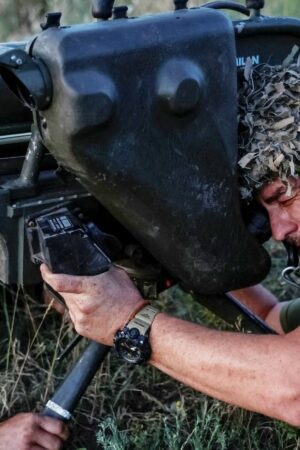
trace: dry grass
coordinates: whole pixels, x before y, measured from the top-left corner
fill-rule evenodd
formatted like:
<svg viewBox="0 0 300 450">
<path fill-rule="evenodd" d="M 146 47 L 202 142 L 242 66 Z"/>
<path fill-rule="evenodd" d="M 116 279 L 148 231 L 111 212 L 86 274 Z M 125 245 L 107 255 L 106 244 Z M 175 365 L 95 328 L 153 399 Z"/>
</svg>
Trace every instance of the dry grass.
<svg viewBox="0 0 300 450">
<path fill-rule="evenodd" d="M 263 450 L 293 450 L 300 449 L 300 443 L 297 431 L 282 424 L 211 399 L 184 386 L 151 367 L 131 367 L 121 363 L 111 353 L 100 370 L 80 403 L 71 426 L 71 438 L 64 450 L 86 449 L 125 450 L 150 448 L 154 449 L 237 450 L 251 449 Z M 37 300 L 21 292 L 10 294 L 3 291 L 3 300 L 1 304 L 1 337 L 0 344 L 2 358 L 0 362 L 1 383 L 0 394 L 0 408 L 2 419 L 20 411 L 40 411 L 54 389 L 61 381 L 72 365 L 78 358 L 85 344 L 81 343 L 61 365 L 56 363 L 56 356 L 71 338 L 72 332 L 70 324 L 62 322 L 59 316 Z M 159 300 L 160 307 L 189 320 L 212 323 L 212 316 L 188 296 L 177 290 L 173 290 L 172 295 L 167 295 Z M 282 289 L 281 282 L 275 289 Z"/>
</svg>

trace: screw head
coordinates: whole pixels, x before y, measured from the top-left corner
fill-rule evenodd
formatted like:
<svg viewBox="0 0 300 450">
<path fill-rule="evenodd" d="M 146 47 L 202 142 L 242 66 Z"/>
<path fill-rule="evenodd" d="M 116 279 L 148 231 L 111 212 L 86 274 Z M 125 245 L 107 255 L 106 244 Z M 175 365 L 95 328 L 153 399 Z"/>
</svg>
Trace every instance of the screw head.
<svg viewBox="0 0 300 450">
<path fill-rule="evenodd" d="M 136 328 L 131 328 L 129 332 L 130 338 L 134 339 L 138 338 L 140 334 L 138 329 Z"/>
</svg>

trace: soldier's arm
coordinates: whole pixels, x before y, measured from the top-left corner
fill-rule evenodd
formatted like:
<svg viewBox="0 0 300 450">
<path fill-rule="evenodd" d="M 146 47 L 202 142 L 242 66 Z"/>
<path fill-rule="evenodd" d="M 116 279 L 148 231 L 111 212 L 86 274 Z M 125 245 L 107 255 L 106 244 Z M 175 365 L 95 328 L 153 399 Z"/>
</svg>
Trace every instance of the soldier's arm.
<svg viewBox="0 0 300 450">
<path fill-rule="evenodd" d="M 250 287 L 237 290 L 230 292 L 232 296 L 243 304 L 262 319 L 267 322 L 267 324 L 277 332 L 277 333 L 282 334 L 284 333 L 280 320 L 280 313 L 286 302 L 280 302 L 279 304 L 278 298 L 262 285 L 258 284 Z"/>
<path fill-rule="evenodd" d="M 286 335 L 266 335 L 262 336 L 216 331 L 163 314 L 159 314 L 155 319 L 152 326 L 150 337 L 153 351 L 151 361 L 154 366 L 180 381 L 202 392 L 222 400 L 253 411 L 259 412 L 284 421 L 296 426 L 300 426 L 300 381 L 299 376 L 300 364 L 298 356 L 300 349 L 300 328 Z"/>
<path fill-rule="evenodd" d="M 246 335 L 239 333 L 223 332 L 214 330 L 160 313 L 155 317 L 150 334 L 152 349 L 151 363 L 174 378 L 185 383 L 194 388 L 224 401 L 286 421 L 294 425 L 300 426 L 300 361 L 299 357 L 300 347 L 300 328 L 286 335 Z M 137 310 L 143 306 L 143 301 L 126 274 L 120 270 L 112 268 L 106 273 L 95 277 L 79 277 L 52 274 L 46 266 L 42 266 L 43 279 L 64 296 L 77 332 L 82 335 L 106 345 L 112 345 L 114 336 L 117 330 L 123 328 Z"/>
</svg>

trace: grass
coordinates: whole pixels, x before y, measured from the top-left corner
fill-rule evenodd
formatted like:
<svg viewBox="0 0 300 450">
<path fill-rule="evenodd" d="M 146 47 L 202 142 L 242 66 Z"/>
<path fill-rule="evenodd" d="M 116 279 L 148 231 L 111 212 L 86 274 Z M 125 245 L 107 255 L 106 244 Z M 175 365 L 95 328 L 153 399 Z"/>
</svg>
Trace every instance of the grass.
<svg viewBox="0 0 300 450">
<path fill-rule="evenodd" d="M 214 400 L 175 381 L 152 367 L 130 367 L 121 363 L 114 355 L 110 354 L 80 403 L 71 426 L 71 437 L 64 450 L 100 450 L 164 449 L 179 450 L 293 450 L 300 449 L 300 436 L 298 430 L 282 423 Z M 0 373 L 0 414 L 3 419 L 21 411 L 40 411 L 54 389 L 61 381 L 79 355 L 85 343 L 81 343 L 62 364 L 57 364 L 56 356 L 71 338 L 73 333 L 70 324 L 61 322 L 60 317 L 37 300 L 21 292 L 11 294 L 4 290 L 1 304 Z M 219 321 L 215 321 L 210 313 L 179 290 L 173 289 L 172 294 L 165 295 L 159 301 L 160 306 L 177 315 L 194 321 L 225 326 Z M 266 284 L 283 297 L 292 297 L 295 293 L 277 278 L 279 267 L 282 263 L 282 252 L 271 243 L 270 250 L 273 256 L 274 265 Z"/>
</svg>

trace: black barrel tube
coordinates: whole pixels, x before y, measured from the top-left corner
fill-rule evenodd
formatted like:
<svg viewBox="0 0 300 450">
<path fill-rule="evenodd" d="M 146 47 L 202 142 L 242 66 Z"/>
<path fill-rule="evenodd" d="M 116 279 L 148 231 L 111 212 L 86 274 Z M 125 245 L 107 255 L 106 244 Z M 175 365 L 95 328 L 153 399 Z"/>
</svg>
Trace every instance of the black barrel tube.
<svg viewBox="0 0 300 450">
<path fill-rule="evenodd" d="M 74 409 L 95 375 L 110 349 L 110 347 L 91 341 L 74 367 L 58 389 L 56 391 L 53 396 L 48 402 L 42 413 L 42 415 L 48 416 L 67 422 L 71 419 Z"/>
</svg>

